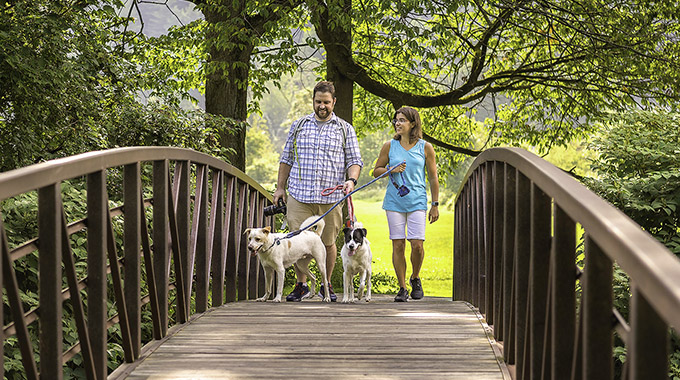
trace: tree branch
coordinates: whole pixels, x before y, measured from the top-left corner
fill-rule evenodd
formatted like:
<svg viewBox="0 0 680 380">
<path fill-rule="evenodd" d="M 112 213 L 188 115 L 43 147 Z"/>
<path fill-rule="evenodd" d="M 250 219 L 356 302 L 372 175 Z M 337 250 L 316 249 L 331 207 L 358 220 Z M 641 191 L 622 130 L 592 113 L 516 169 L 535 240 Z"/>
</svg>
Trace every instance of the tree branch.
<svg viewBox="0 0 680 380">
<path fill-rule="evenodd" d="M 471 156 L 475 156 L 479 155 L 482 151 L 477 151 L 451 145 L 435 138 L 423 132 L 423 139 L 428 142 L 432 144 L 448 150 L 454 151 L 463 154 Z"/>
</svg>

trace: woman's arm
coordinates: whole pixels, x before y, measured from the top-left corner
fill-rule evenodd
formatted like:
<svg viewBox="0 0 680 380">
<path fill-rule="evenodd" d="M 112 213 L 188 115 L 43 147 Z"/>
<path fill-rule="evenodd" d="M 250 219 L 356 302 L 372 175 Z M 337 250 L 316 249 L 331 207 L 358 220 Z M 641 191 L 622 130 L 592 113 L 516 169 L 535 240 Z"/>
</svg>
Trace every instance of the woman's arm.
<svg viewBox="0 0 680 380">
<path fill-rule="evenodd" d="M 428 142 L 425 146 L 426 170 L 427 168 L 428 179 L 430 186 L 432 202 L 439 202 L 439 186 L 437 169 L 435 153 L 433 146 Z M 438 206 L 431 206 L 429 216 L 430 224 L 438 220 L 439 216 Z"/>
<path fill-rule="evenodd" d="M 387 141 L 382 147 L 377 160 L 374 168 L 373 173 L 374 178 L 376 178 L 388 171 L 389 159 L 389 154 L 391 141 Z M 407 164 L 403 163 L 391 171 L 393 173 L 399 173 L 405 170 L 406 165 Z"/>
</svg>

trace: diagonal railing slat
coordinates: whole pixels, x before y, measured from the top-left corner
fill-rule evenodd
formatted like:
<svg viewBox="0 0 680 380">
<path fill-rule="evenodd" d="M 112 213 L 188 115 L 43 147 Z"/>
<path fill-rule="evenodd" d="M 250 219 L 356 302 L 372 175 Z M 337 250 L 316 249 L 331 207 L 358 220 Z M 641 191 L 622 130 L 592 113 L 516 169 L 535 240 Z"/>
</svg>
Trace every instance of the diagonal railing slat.
<svg viewBox="0 0 680 380">
<path fill-rule="evenodd" d="M 83 306 L 80 293 L 81 288 L 78 283 L 76 270 L 70 243 L 68 239 L 69 237 L 66 227 L 66 216 L 62 209 L 62 258 L 66 274 L 71 303 L 74 310 L 74 318 L 76 323 L 79 339 L 79 346 L 78 351 L 83 354 L 85 372 L 88 379 L 95 379 L 95 374 L 96 370 L 94 365 L 92 348 L 87 325 L 84 307 Z"/>
<path fill-rule="evenodd" d="M 660 243 L 626 216 L 559 169 L 530 153 L 516 148 L 493 148 L 480 154 L 469 169 L 456 201 L 454 237 L 454 298 L 471 302 L 485 313 L 502 348 L 504 357 L 515 379 L 611 379 L 614 375 L 613 345 L 615 330 L 626 346 L 628 355 L 622 369 L 624 379 L 665 379 L 668 375 L 668 344 L 670 329 L 680 327 L 680 260 Z M 613 307 L 613 265 L 618 265 L 630 279 L 632 288 L 629 322 Z M 585 258 L 583 271 L 576 266 L 577 254 L 582 251 Z M 583 248 L 576 244 L 582 230 L 584 238 Z"/>
<path fill-rule="evenodd" d="M 10 249 L 4 225 L 0 219 L 2 270 L 2 281 L 6 291 L 11 320 L 3 329 L 6 338 L 16 334 L 26 378 L 62 379 L 64 365 L 73 366 L 72 359 L 80 352 L 87 379 L 106 379 L 108 370 L 107 345 L 113 333 L 112 327 L 119 325 L 125 363 L 130 363 L 144 355 L 145 349 L 166 335 L 171 324 L 180 324 L 190 320 L 192 314 L 239 299 L 251 299 L 264 293 L 260 265 L 244 251 L 246 240 L 240 236 L 247 224 L 264 223 L 263 208 L 271 202 L 271 194 L 242 172 L 216 158 L 187 149 L 160 147 L 132 147 L 90 153 L 47 162 L 0 174 L 0 201 L 38 189 L 38 237 Z M 38 278 L 39 304 L 25 313 L 21 285 L 15 274 L 15 262 L 26 259 L 33 254 L 39 262 Z M 83 181 L 87 185 L 86 214 L 84 219 L 68 224 L 62 203 L 61 184 L 65 181 Z M 75 261 L 76 252 L 71 249 L 72 234 L 86 232 L 86 250 L 87 273 L 77 273 L 82 264 Z M 68 315 L 75 320 L 79 339 L 64 350 L 62 320 Z M 119 202 L 123 204 L 109 210 L 107 182 L 111 175 L 118 175 L 113 187 L 122 185 Z M 151 336 L 144 336 L 142 325 L 151 322 Z M 73 310 L 63 308 L 61 303 L 69 299 Z M 40 365 L 36 361 L 36 352 L 40 358 Z M 124 373 L 126 364 L 119 367 Z"/>
<path fill-rule="evenodd" d="M 25 372 L 26 378 L 30 380 L 34 380 L 38 379 L 38 371 L 34 356 L 33 349 L 26 322 L 24 315 L 24 310 L 19 292 L 19 287 L 12 261 L 10 257 L 10 251 L 4 226 L 0 217 L 0 232 L 2 236 L 2 256 L 3 284 L 5 288 L 10 307 L 10 309 L 14 323 L 22 360 Z M 7 331 L 3 335 L 7 337 Z"/>
</svg>

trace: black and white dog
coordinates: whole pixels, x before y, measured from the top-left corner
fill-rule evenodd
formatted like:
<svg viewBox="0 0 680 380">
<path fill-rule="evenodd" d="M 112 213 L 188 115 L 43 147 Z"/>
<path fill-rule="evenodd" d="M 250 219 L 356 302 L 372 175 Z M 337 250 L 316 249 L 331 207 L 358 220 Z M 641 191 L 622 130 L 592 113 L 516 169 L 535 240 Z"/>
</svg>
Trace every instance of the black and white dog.
<svg viewBox="0 0 680 380">
<path fill-rule="evenodd" d="M 371 291 L 372 255 L 369 242 L 366 238 L 367 232 L 361 223 L 356 222 L 354 228 L 344 228 L 344 244 L 341 250 L 341 254 L 344 272 L 343 279 L 343 294 L 342 303 L 353 303 L 362 298 L 364 289 L 366 286 L 366 302 L 371 301 Z M 354 287 L 353 278 L 356 274 L 360 274 L 360 284 L 357 298 L 354 297 Z"/>
</svg>

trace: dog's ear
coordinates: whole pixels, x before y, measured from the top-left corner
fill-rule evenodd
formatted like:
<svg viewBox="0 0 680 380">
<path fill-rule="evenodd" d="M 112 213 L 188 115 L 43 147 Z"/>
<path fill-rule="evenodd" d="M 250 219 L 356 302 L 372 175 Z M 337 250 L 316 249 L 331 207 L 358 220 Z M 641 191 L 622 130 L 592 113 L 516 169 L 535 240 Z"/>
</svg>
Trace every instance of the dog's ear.
<svg viewBox="0 0 680 380">
<path fill-rule="evenodd" d="M 266 234 L 270 233 L 271 231 L 271 227 L 269 226 L 267 226 L 263 228 L 263 230 L 265 233 Z"/>
<path fill-rule="evenodd" d="M 243 233 L 244 235 L 249 234 L 252 229 L 250 228 L 246 228 L 248 229 L 245 229 Z"/>
<path fill-rule="evenodd" d="M 348 227 L 344 227 L 343 230 L 343 234 L 348 234 L 346 233 L 352 229 Z"/>
<path fill-rule="evenodd" d="M 359 230 L 361 231 L 364 237 L 368 236 L 367 235 L 367 230 L 364 228 L 360 228 Z"/>
</svg>

